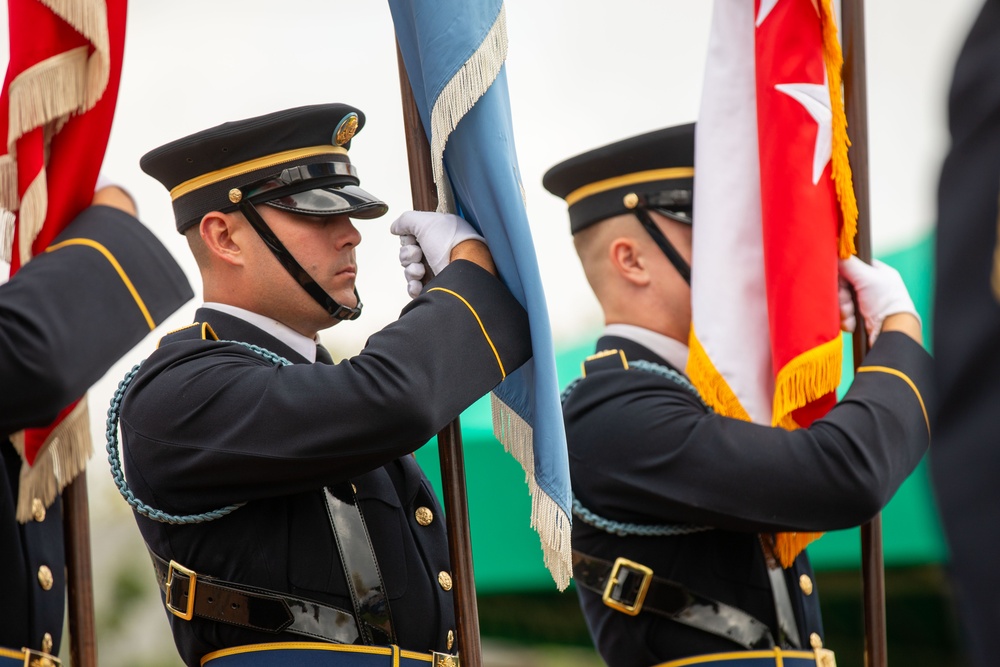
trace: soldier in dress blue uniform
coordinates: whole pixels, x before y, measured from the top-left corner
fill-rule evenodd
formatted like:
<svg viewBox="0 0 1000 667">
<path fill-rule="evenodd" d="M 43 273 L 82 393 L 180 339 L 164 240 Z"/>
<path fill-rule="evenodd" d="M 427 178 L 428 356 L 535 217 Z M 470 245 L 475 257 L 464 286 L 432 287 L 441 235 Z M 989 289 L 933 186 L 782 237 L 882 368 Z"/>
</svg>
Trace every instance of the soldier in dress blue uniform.
<svg viewBox="0 0 1000 667">
<path fill-rule="evenodd" d="M 122 355 L 136 345 L 150 330 L 194 295 L 180 268 L 157 239 L 134 218 L 135 206 L 121 188 L 111 186 L 98 189 L 92 206 L 81 213 L 45 251 L 24 265 L 0 290 L 0 429 L 8 442 L 0 446 L 4 468 L 0 481 L 0 666 L 51 665 L 56 662 L 64 621 L 65 593 L 65 561 L 61 504 L 58 495 L 47 505 L 41 497 L 31 497 L 29 485 L 21 483 L 22 460 L 10 439 L 23 428 L 48 426 L 64 408 L 80 398 Z M 16 516 L 20 495 L 20 505 L 30 508 L 30 518 L 20 522 Z M 46 449 L 35 462 L 51 453 Z"/>
<path fill-rule="evenodd" d="M 986 0 L 968 34 L 954 68 L 948 103 L 951 145 L 941 171 L 938 193 L 934 319 L 934 347 L 937 405 L 931 417 L 935 428 L 935 447 L 930 460 L 933 484 L 949 549 L 949 570 L 970 663 L 975 667 L 985 667 L 997 664 L 994 641 L 1000 614 L 996 591 L 1000 590 L 1000 575 L 993 559 L 999 548 L 1000 494 L 996 480 L 1000 470 L 997 409 L 1000 404 L 1000 171 L 1000 0 Z"/>
<path fill-rule="evenodd" d="M 834 657 L 822 644 L 823 633 L 813 573 L 803 552 L 788 569 L 781 569 L 773 550 L 775 532 L 832 530 L 858 525 L 876 515 L 918 463 L 928 446 L 929 430 L 923 400 L 929 382 L 930 358 L 921 346 L 920 323 L 900 277 L 888 266 L 868 267 L 855 258 L 842 264 L 841 274 L 855 287 L 870 336 L 878 337 L 859 374 L 842 402 L 809 428 L 787 431 L 719 416 L 708 410 L 684 374 L 691 317 L 690 284 L 694 125 L 685 125 L 645 134 L 585 153 L 553 167 L 544 177 L 545 188 L 567 201 L 574 242 L 588 279 L 604 311 L 607 326 L 594 355 L 584 363 L 584 377 L 565 393 L 564 409 L 575 508 L 573 529 L 574 577 L 590 633 L 602 657 L 613 667 L 688 664 L 695 655 L 699 664 L 754 665 L 827 665 Z"/>
<path fill-rule="evenodd" d="M 157 511 L 137 510 L 137 522 L 154 562 L 176 646 L 187 665 L 406 665 L 451 664 L 457 651 L 450 567 L 442 510 L 426 477 L 410 454 L 531 356 L 526 313 L 499 280 L 487 247 L 464 219 L 446 214 L 407 212 L 392 224 L 404 243 L 400 258 L 413 289 L 424 257 L 435 274 L 394 322 L 372 336 L 361 354 L 333 365 L 316 333 L 361 314 L 355 249 L 362 237 L 352 220 L 382 217 L 387 205 L 363 189 L 348 153 L 352 138 L 365 124 L 361 111 L 345 104 L 320 104 L 224 124 L 157 148 L 142 158 L 141 167 L 171 191 L 178 230 L 186 236 L 203 275 L 205 303 L 191 326 L 166 336 L 124 390 L 121 419 L 124 472 L 136 500 Z"/>
</svg>

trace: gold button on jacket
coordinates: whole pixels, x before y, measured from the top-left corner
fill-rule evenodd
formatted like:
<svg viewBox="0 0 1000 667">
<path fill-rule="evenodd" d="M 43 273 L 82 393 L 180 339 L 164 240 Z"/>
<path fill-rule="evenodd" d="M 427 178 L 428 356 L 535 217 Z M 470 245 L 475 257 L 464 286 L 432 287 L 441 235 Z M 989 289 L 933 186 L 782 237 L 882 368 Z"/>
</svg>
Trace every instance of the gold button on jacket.
<svg viewBox="0 0 1000 667">
<path fill-rule="evenodd" d="M 438 581 L 440 585 L 443 590 L 447 591 L 451 590 L 453 584 L 451 576 L 448 572 L 441 571 L 438 576 Z"/>
<path fill-rule="evenodd" d="M 41 522 L 45 520 L 46 514 L 46 509 L 42 501 L 38 498 L 34 498 L 32 501 L 32 517 L 34 521 Z"/>
<path fill-rule="evenodd" d="M 43 564 L 38 570 L 37 576 L 39 584 L 43 590 L 48 591 L 53 587 L 54 581 L 53 575 L 49 567 Z"/>
<path fill-rule="evenodd" d="M 434 518 L 433 513 L 429 508 L 421 506 L 415 512 L 415 518 L 419 525 L 423 526 L 427 526 L 431 524 Z"/>
<path fill-rule="evenodd" d="M 811 578 L 805 574 L 800 575 L 799 583 L 800 587 L 803 593 L 807 596 L 811 595 L 813 591 L 814 587 Z"/>
</svg>

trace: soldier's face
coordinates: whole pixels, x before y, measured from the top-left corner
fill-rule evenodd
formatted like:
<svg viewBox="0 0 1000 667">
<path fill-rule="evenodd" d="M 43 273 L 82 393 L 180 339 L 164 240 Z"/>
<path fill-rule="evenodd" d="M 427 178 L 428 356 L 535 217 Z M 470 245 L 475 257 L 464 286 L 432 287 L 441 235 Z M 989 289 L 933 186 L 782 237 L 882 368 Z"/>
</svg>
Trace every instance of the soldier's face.
<svg viewBox="0 0 1000 667">
<path fill-rule="evenodd" d="M 357 300 L 354 290 L 357 273 L 355 249 L 361 242 L 361 236 L 347 215 L 324 217 L 297 215 L 262 204 L 256 209 L 299 264 L 321 288 L 341 305 L 355 308 Z M 256 261 L 261 265 L 261 288 L 267 290 L 274 307 L 280 312 L 279 321 L 307 335 L 338 323 L 290 275 L 261 241 L 262 253 L 257 253 Z"/>
</svg>

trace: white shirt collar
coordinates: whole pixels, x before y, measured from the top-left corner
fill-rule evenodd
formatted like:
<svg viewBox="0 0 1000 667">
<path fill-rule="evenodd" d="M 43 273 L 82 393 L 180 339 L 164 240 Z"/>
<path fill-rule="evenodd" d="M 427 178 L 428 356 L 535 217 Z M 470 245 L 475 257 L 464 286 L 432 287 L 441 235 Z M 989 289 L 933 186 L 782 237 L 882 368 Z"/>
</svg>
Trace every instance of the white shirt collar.
<svg viewBox="0 0 1000 667">
<path fill-rule="evenodd" d="M 678 340 L 645 328 L 627 324 L 618 323 L 606 325 L 603 335 L 624 338 L 644 346 L 684 373 L 686 368 L 689 350 L 688 346 Z"/>
<path fill-rule="evenodd" d="M 303 335 L 274 319 L 236 306 L 215 302 L 205 302 L 202 307 L 212 309 L 232 316 L 241 319 L 275 337 L 312 363 L 316 362 L 316 346 L 319 341 Z"/>
</svg>

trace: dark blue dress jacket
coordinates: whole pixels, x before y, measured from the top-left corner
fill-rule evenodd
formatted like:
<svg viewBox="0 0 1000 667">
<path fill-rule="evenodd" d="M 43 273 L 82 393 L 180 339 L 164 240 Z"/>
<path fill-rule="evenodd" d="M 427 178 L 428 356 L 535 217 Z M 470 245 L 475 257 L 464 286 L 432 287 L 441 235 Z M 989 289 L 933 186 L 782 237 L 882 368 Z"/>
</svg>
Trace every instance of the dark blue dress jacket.
<svg viewBox="0 0 1000 667">
<path fill-rule="evenodd" d="M 645 525 L 692 524 L 717 528 L 709 531 L 671 537 L 615 536 L 574 518 L 573 549 L 611 562 L 620 556 L 650 567 L 656 576 L 680 583 L 692 591 L 743 610 L 769 626 L 773 637 L 778 637 L 774 601 L 758 534 L 779 531 L 827 531 L 860 525 L 879 511 L 918 463 L 928 446 L 929 430 L 921 396 L 893 371 L 906 375 L 922 395 L 928 390 L 931 368 L 930 357 L 915 341 L 899 332 L 882 334 L 863 364 L 875 372 L 860 372 L 841 403 L 809 428 L 789 432 L 710 414 L 698 398 L 670 379 L 638 369 L 605 370 L 587 374 L 564 403 L 573 493 L 586 508 L 608 520 Z M 596 647 L 610 667 L 645 667 L 681 657 L 742 650 L 736 643 L 647 612 L 632 617 L 606 606 L 599 595 L 578 587 L 582 609 Z M 809 635 L 822 633 L 818 598 L 807 557 L 803 552 L 785 574 L 803 650 L 810 650 Z M 644 360 L 669 367 L 668 363 L 643 346 L 621 337 L 604 337 L 596 349 L 622 349 L 629 360 Z"/>
<path fill-rule="evenodd" d="M 455 652 L 453 595 L 440 584 L 440 572 L 450 572 L 444 517 L 430 484 L 410 454 L 531 356 L 526 313 L 497 279 L 470 262 L 458 261 L 448 266 L 403 311 L 400 318 L 372 336 L 361 354 L 336 364 L 310 364 L 275 338 L 242 320 L 204 308 L 195 315 L 222 339 L 249 342 L 286 357 L 295 364 L 279 368 L 241 345 L 202 339 L 201 335 L 168 337 L 144 364 L 126 394 L 121 417 L 125 474 L 136 496 L 149 505 L 173 514 L 201 513 L 236 503 L 247 503 L 222 519 L 191 525 L 169 525 L 136 515 L 146 545 L 159 556 L 210 577 L 311 599 L 346 611 L 353 607 L 324 501 L 323 487 L 347 481 L 353 483 L 384 583 L 398 644 L 405 650 Z M 191 666 L 212 650 L 261 642 L 304 641 L 302 636 L 261 632 L 194 617 L 190 622 L 168 615 L 181 658 Z M 420 508 L 431 509 L 433 520 L 426 526 L 416 520 Z"/>
<path fill-rule="evenodd" d="M 78 238 L 89 244 L 68 245 L 35 257 L 0 287 L 0 433 L 8 436 L 27 427 L 47 427 L 63 408 L 77 400 L 119 359 L 150 332 L 150 327 L 122 277 L 127 277 L 157 324 L 194 296 L 183 272 L 159 241 L 133 217 L 112 207 L 94 206 L 81 213 L 52 244 Z M 23 647 L 40 650 L 48 634 L 54 653 L 58 652 L 64 619 L 65 567 L 60 500 L 36 516 L 40 518 L 21 525 L 15 518 L 21 460 L 9 441 L 0 444 L 3 473 L 0 477 L 0 646 L 18 651 Z M 46 591 L 37 576 L 43 565 L 51 571 L 54 584 Z M 120 273 L 93 244 L 103 247 L 120 264 Z"/>
</svg>

